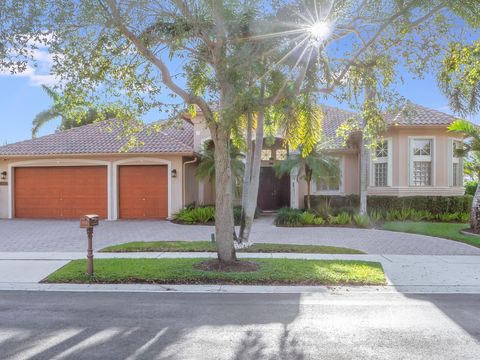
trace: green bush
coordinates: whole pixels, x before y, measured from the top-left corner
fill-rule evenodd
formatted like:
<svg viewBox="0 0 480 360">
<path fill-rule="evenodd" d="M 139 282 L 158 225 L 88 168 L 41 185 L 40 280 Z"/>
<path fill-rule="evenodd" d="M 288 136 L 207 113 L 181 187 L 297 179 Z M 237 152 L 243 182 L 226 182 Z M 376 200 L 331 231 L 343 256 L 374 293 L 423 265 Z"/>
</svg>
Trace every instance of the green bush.
<svg viewBox="0 0 480 360">
<path fill-rule="evenodd" d="M 478 183 L 475 181 L 469 181 L 464 184 L 465 188 L 465 195 L 475 196 L 473 195 L 475 194 L 477 187 Z"/>
<path fill-rule="evenodd" d="M 180 222 L 188 224 L 205 224 L 211 222 L 215 220 L 215 207 L 211 206 L 204 206 L 206 207 L 188 208 L 184 208 L 174 215 L 174 219 Z"/>
<path fill-rule="evenodd" d="M 447 213 L 445 214 L 440 214 L 437 216 L 439 221 L 444 222 L 454 222 L 458 221 L 459 217 L 459 213 Z"/>
<path fill-rule="evenodd" d="M 370 220 L 369 216 L 365 215 L 358 214 L 354 214 L 353 216 L 353 220 L 355 224 L 359 227 L 363 228 L 367 228 L 370 227 Z"/>
<path fill-rule="evenodd" d="M 328 218 L 328 223 L 334 225 L 346 225 L 351 223 L 351 215 L 347 212 L 341 212 L 341 213 L 335 216 L 334 215 L 330 215 Z"/>
<path fill-rule="evenodd" d="M 433 215 L 458 212 L 460 213 L 469 212 L 471 207 L 472 199 L 471 195 L 463 196 L 413 196 L 405 197 L 383 196 L 368 196 L 367 202 L 369 213 L 378 212 L 385 215 L 387 211 L 400 211 L 403 209 L 410 209 L 418 211 L 428 211 Z M 335 196 L 315 195 L 311 197 L 312 208 L 318 213 L 322 214 L 326 213 L 336 215 L 342 212 L 347 212 L 351 214 L 358 212 L 359 204 L 359 195 Z"/>
<path fill-rule="evenodd" d="M 284 207 L 279 209 L 277 215 L 275 219 L 275 224 L 278 226 L 290 226 L 294 227 L 303 226 L 304 224 L 302 221 L 302 211 L 297 209 L 293 209 L 288 207 Z"/>
<path fill-rule="evenodd" d="M 309 225 L 314 224 L 316 216 L 312 213 L 307 211 L 305 211 L 300 214 L 300 216 L 301 222 L 306 225 Z"/>
<path fill-rule="evenodd" d="M 283 226 L 298 227 L 306 225 L 322 225 L 326 222 L 324 219 L 311 212 L 288 208 L 289 207 L 284 207 L 279 210 L 275 219 L 275 224 L 279 226 Z"/>
<path fill-rule="evenodd" d="M 460 221 L 458 222 L 465 223 L 469 223 L 470 221 L 470 213 L 466 212 L 465 213 L 461 213 L 458 220 Z"/>
<path fill-rule="evenodd" d="M 383 214 L 379 211 L 373 211 L 369 214 L 372 222 L 376 223 L 380 222 L 383 218 Z"/>
</svg>

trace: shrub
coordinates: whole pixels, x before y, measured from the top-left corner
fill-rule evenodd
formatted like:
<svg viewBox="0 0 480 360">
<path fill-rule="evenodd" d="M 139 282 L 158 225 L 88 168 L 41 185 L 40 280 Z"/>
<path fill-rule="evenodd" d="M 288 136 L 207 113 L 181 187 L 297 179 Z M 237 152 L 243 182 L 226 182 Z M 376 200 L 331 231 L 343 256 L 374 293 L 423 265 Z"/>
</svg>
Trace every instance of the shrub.
<svg viewBox="0 0 480 360">
<path fill-rule="evenodd" d="M 422 211 L 428 211 L 434 215 L 445 213 L 450 213 L 457 212 L 462 213 L 470 211 L 472 199 L 471 195 L 463 196 L 411 196 L 405 197 L 383 196 L 368 196 L 368 209 L 369 213 L 376 211 L 384 214 L 388 211 L 407 209 Z M 312 208 L 319 213 L 324 213 L 327 208 L 329 213 L 335 215 L 341 212 L 348 212 L 351 214 L 358 211 L 359 203 L 359 195 L 337 196 L 314 195 L 311 199 Z"/>
<path fill-rule="evenodd" d="M 313 222 L 314 225 L 321 225 L 325 224 L 325 220 L 322 217 L 316 216 Z"/>
<path fill-rule="evenodd" d="M 277 215 L 275 219 L 275 223 L 276 225 L 285 226 L 289 226 L 296 227 L 301 226 L 305 223 L 302 222 L 302 211 L 297 209 L 293 209 L 288 207 L 284 207 L 280 209 L 279 208 Z"/>
<path fill-rule="evenodd" d="M 328 220 L 329 224 L 336 225 L 345 225 L 351 223 L 351 216 L 350 214 L 346 212 L 343 212 L 335 216 L 331 215 L 328 218 Z"/>
<path fill-rule="evenodd" d="M 462 213 L 461 213 L 458 220 L 460 221 L 458 222 L 466 223 L 470 222 L 470 213 L 466 212 Z"/>
<path fill-rule="evenodd" d="M 447 213 L 445 214 L 439 214 L 438 216 L 438 220 L 442 222 L 454 222 L 458 221 L 460 213 Z"/>
<path fill-rule="evenodd" d="M 300 214 L 300 218 L 302 223 L 306 225 L 309 225 L 314 224 L 315 219 L 316 215 L 310 212 L 306 211 Z"/>
<path fill-rule="evenodd" d="M 372 222 L 376 223 L 381 221 L 383 218 L 383 214 L 379 211 L 372 211 L 370 214 L 370 218 Z"/>
<path fill-rule="evenodd" d="M 409 219 L 415 221 L 429 221 L 434 219 L 435 217 L 432 213 L 426 210 L 412 210 Z"/>
<path fill-rule="evenodd" d="M 174 219 L 180 222 L 191 224 L 205 224 L 211 222 L 215 220 L 215 208 L 212 206 L 204 206 L 206 207 L 189 208 L 185 208 L 181 210 L 176 214 L 174 215 Z"/>
<path fill-rule="evenodd" d="M 465 188 L 465 195 L 475 196 L 473 195 L 475 194 L 477 187 L 478 183 L 475 181 L 469 181 L 464 184 Z"/>
<path fill-rule="evenodd" d="M 366 215 L 357 214 L 353 215 L 353 220 L 355 224 L 359 227 L 363 228 L 367 228 L 370 227 L 370 218 Z"/>
</svg>

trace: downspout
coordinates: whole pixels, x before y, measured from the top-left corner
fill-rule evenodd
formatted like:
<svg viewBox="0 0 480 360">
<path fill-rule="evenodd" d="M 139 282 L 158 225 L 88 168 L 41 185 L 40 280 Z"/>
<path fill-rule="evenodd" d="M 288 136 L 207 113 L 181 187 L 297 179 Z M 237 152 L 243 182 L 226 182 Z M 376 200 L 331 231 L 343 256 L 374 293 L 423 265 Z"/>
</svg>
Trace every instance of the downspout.
<svg viewBox="0 0 480 360">
<path fill-rule="evenodd" d="M 182 207 L 185 207 L 186 187 L 186 165 L 189 164 L 193 164 L 197 162 L 198 160 L 198 158 L 196 156 L 193 160 L 189 161 L 183 163 L 182 178 Z"/>
</svg>

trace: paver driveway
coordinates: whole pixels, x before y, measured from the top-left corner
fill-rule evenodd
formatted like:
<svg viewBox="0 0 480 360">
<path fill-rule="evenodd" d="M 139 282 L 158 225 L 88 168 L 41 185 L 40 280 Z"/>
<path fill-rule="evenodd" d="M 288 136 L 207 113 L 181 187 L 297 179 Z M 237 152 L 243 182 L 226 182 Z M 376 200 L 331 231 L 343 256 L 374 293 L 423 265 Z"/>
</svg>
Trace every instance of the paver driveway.
<svg viewBox="0 0 480 360">
<path fill-rule="evenodd" d="M 461 243 L 443 239 L 419 235 L 366 229 L 332 228 L 281 228 L 273 226 L 273 219 L 269 217 L 264 217 L 257 220 L 252 231 L 252 241 L 259 242 L 329 245 L 353 248 L 372 254 L 449 255 L 480 255 L 480 249 Z M 59 252 L 84 251 L 86 246 L 86 235 L 84 229 L 80 229 L 78 221 L 62 220 L 0 220 L 0 251 Z M 177 225 L 167 221 L 102 221 L 100 226 L 95 228 L 94 248 L 97 250 L 109 245 L 133 241 L 180 240 L 208 240 L 214 228 L 210 226 Z"/>
</svg>

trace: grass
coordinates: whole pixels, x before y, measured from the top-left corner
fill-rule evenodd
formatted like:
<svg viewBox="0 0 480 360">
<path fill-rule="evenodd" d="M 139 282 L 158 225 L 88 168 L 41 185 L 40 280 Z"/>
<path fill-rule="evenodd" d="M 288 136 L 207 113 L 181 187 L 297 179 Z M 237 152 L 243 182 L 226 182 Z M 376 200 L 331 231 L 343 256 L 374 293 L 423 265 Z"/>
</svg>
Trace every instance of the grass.
<svg viewBox="0 0 480 360">
<path fill-rule="evenodd" d="M 111 246 L 104 248 L 99 252 L 216 252 L 215 244 L 207 241 L 158 241 L 156 242 L 133 242 Z M 346 248 L 329 246 L 311 245 L 274 244 L 271 243 L 257 243 L 248 248 L 239 250 L 239 252 L 253 252 L 264 253 L 268 252 L 285 253 L 308 253 L 331 254 L 365 254 L 358 250 Z"/>
<path fill-rule="evenodd" d="M 383 230 L 388 230 L 426 235 L 444 238 L 469 244 L 476 247 L 480 247 L 480 237 L 460 233 L 460 231 L 468 228 L 470 224 L 456 223 L 421 222 L 386 222 L 383 226 Z"/>
<path fill-rule="evenodd" d="M 95 274 L 92 278 L 85 274 L 86 266 L 86 260 L 74 260 L 50 275 L 42 282 L 55 283 L 148 283 L 171 284 L 242 284 L 287 285 L 384 285 L 386 282 L 381 263 L 360 261 L 320 260 L 277 259 L 244 259 L 258 263 L 260 267 L 258 271 L 250 272 L 217 272 L 197 270 L 194 266 L 208 259 L 177 258 L 179 259 L 99 259 L 95 260 Z"/>
</svg>

